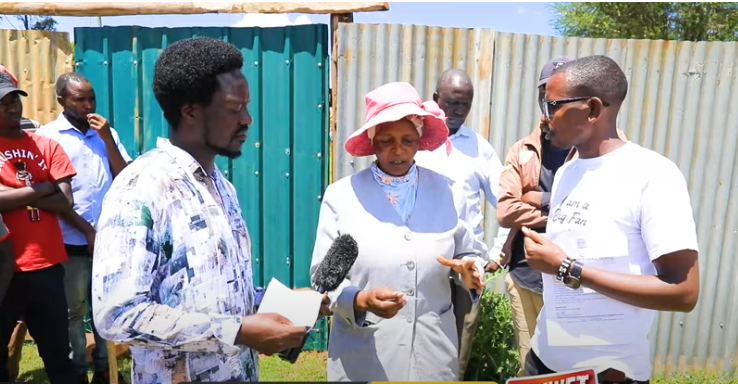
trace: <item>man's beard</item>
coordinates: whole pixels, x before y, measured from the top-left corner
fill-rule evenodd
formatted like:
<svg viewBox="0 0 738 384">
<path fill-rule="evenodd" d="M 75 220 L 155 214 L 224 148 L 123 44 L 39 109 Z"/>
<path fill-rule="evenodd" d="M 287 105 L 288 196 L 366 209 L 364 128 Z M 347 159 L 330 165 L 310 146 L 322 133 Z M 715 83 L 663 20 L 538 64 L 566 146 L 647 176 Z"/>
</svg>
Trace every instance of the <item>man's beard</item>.
<svg viewBox="0 0 738 384">
<path fill-rule="evenodd" d="M 452 131 L 457 131 L 463 125 L 464 121 L 464 119 L 456 118 L 447 118 L 446 123 L 448 129 Z"/>
<path fill-rule="evenodd" d="M 540 128 L 544 135 L 545 140 L 550 141 L 553 137 L 554 133 L 547 124 L 541 122 L 540 127 Z"/>
<path fill-rule="evenodd" d="M 210 135 L 211 127 L 208 125 L 205 130 L 205 145 L 217 155 L 225 157 L 231 159 L 236 159 L 242 155 L 242 149 L 240 148 L 237 150 L 233 150 L 227 147 L 217 145 L 213 143 L 210 139 Z M 231 143 L 238 134 L 248 129 L 248 126 L 240 128 L 235 132 L 231 138 Z"/>
<path fill-rule="evenodd" d="M 70 113 L 65 112 L 64 114 L 66 119 L 74 126 L 76 127 L 89 128 L 89 122 L 86 117 L 87 116 L 83 117 L 76 116 Z"/>
<path fill-rule="evenodd" d="M 224 147 L 213 144 L 209 139 L 206 139 L 205 145 L 217 155 L 225 157 L 231 159 L 235 159 L 241 156 L 242 151 L 241 149 L 237 150 L 233 150 L 227 147 Z"/>
</svg>

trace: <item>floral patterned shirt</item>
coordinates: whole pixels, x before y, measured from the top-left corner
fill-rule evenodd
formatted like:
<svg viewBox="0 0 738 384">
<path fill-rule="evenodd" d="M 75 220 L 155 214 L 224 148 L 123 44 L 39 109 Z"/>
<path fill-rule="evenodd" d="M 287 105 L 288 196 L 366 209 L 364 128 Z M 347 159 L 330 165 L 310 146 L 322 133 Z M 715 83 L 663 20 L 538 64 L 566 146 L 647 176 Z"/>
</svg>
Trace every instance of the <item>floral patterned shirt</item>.
<svg viewBox="0 0 738 384">
<path fill-rule="evenodd" d="M 156 148 L 140 156 L 117 176 L 105 198 L 95 243 L 92 284 L 92 307 L 97 330 L 106 339 L 129 344 L 132 355 L 132 384 L 167 384 L 188 381 L 218 382 L 227 381 L 258 381 L 258 352 L 234 343 L 243 317 L 254 313 L 254 291 L 250 258 L 250 240 L 234 188 L 216 168 L 211 176 L 185 151 L 160 138 Z"/>
</svg>

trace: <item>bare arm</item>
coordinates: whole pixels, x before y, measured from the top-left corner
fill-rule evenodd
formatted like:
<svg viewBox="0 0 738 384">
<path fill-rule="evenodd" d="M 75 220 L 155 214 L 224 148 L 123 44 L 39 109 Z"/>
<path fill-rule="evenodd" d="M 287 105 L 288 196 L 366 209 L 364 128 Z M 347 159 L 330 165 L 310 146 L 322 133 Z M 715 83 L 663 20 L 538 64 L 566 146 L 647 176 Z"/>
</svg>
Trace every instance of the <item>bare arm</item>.
<svg viewBox="0 0 738 384">
<path fill-rule="evenodd" d="M 66 211 L 71 210 L 74 204 L 71 188 L 71 177 L 67 177 L 57 181 L 55 184 L 55 189 L 54 193 L 41 198 L 33 204 L 34 206 L 40 209 L 52 211 L 58 213 L 62 213 Z"/>
<path fill-rule="evenodd" d="M 681 250 L 661 257 L 654 261 L 658 275 L 636 275 L 613 272 L 585 265 L 582 269 L 582 285 L 592 289 L 616 300 L 638 307 L 655 310 L 664 311 L 691 312 L 697 303 L 699 294 L 699 276 L 698 253 L 692 250 Z"/>
<path fill-rule="evenodd" d="M 31 205 L 35 205 L 36 202 L 43 197 L 53 194 L 54 190 L 54 185 L 48 182 L 44 182 L 28 187 L 15 188 L 6 186 L 2 186 L 0 189 L 0 212 L 12 211 L 13 210 Z"/>
<path fill-rule="evenodd" d="M 129 164 L 124 158 L 119 149 L 118 146 L 111 136 L 111 138 L 104 140 L 105 145 L 110 165 L 110 169 L 113 177 L 115 177 Z"/>
<path fill-rule="evenodd" d="M 94 235 L 95 231 L 94 227 L 78 214 L 73 208 L 74 204 L 71 186 L 71 178 L 67 177 L 60 180 L 56 183 L 59 191 L 53 194 L 38 200 L 35 205 L 37 208 L 55 212 L 60 218 L 80 231 L 88 238 L 88 243 Z"/>
<path fill-rule="evenodd" d="M 111 173 L 114 178 L 126 167 L 131 160 L 124 148 L 120 143 L 113 129 L 105 118 L 98 114 L 93 113 L 88 115 L 88 120 L 90 127 L 96 131 L 105 144 L 107 154 Z"/>
</svg>

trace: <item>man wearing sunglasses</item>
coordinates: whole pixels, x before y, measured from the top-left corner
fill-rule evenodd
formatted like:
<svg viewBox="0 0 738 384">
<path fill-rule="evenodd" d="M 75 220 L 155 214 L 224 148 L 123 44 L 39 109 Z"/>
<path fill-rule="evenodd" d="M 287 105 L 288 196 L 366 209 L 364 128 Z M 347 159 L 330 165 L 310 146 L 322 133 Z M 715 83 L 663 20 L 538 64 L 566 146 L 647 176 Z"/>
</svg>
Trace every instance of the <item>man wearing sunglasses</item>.
<svg viewBox="0 0 738 384">
<path fill-rule="evenodd" d="M 523 226 L 526 259 L 530 267 L 542 273 L 544 302 L 525 364 L 525 375 L 531 376 L 593 367 L 601 384 L 648 384 L 652 373 L 648 336 L 656 311 L 691 312 L 695 306 L 699 295 L 698 246 L 695 224 L 686 180 L 677 165 L 662 155 L 621 138 L 616 128 L 618 113 L 627 94 L 628 84 L 624 73 L 613 60 L 605 56 L 590 56 L 568 62 L 555 70 L 548 83 L 542 104 L 551 132 L 551 141 L 556 147 L 576 147 L 578 158 L 565 163 L 558 171 L 553 184 L 545 236 Z"/>
</svg>

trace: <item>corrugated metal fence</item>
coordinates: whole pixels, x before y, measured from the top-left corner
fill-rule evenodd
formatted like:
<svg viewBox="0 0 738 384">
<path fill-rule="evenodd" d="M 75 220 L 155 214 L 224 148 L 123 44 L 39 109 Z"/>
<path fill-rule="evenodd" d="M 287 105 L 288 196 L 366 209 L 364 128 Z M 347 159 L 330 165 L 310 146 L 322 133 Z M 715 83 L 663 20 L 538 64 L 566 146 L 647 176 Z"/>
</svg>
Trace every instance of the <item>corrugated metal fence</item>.
<svg viewBox="0 0 738 384">
<path fill-rule="evenodd" d="M 340 24 L 338 38 L 338 88 L 337 131 L 335 135 L 335 179 L 346 176 L 367 166 L 374 159 L 350 157 L 343 149 L 345 139 L 364 122 L 363 96 L 373 88 L 391 81 L 411 82 L 423 97 L 430 99 L 438 76 L 443 70 L 454 67 L 465 69 L 473 79 L 476 98 L 467 124 L 490 141 L 502 158 L 513 143 L 531 132 L 540 114 L 536 103 L 538 74 L 546 60 L 561 55 L 578 57 L 605 53 L 620 64 L 629 80 L 629 93 L 618 122 L 631 140 L 661 153 L 675 161 L 688 179 L 701 247 L 702 294 L 697 308 L 690 314 L 660 313 L 651 334 L 653 357 L 656 372 L 668 375 L 693 368 L 705 368 L 734 372 L 738 352 L 738 287 L 736 255 L 738 248 L 738 100 L 738 42 L 721 43 L 591 39 L 535 36 L 519 34 L 497 33 L 489 29 L 459 29 L 403 25 Z M 484 221 L 489 244 L 498 229 L 494 214 L 487 214 Z"/>
<path fill-rule="evenodd" d="M 118 132 L 128 153 L 134 157 L 154 147 L 157 136 L 168 137 L 168 126 L 152 91 L 154 65 L 162 50 L 175 41 L 195 36 L 208 36 L 223 39 L 236 45 L 244 56 L 243 72 L 249 82 L 251 97 L 249 109 L 254 121 L 249 130 L 242 157 L 231 160 L 219 156 L 215 162 L 236 188 L 252 240 L 252 260 L 255 284 L 267 285 L 273 276 L 286 285 L 296 287 L 309 287 L 309 269 L 320 204 L 320 198 L 327 182 L 327 144 L 328 108 L 327 25 L 302 25 L 279 28 L 160 28 L 126 27 L 75 28 L 75 68 L 90 80 L 97 94 L 99 113 L 107 118 Z M 307 349 L 325 349 L 327 336 L 325 320 L 321 320 L 308 344 Z"/>
<path fill-rule="evenodd" d="M 45 123 L 49 122 L 55 119 L 60 109 L 55 97 L 55 82 L 59 75 L 73 70 L 73 53 L 68 33 L 44 31 L 0 30 L 0 63 L 7 67 L 18 79 L 20 88 L 28 93 L 29 97 L 23 100 L 24 116 Z"/>
</svg>

